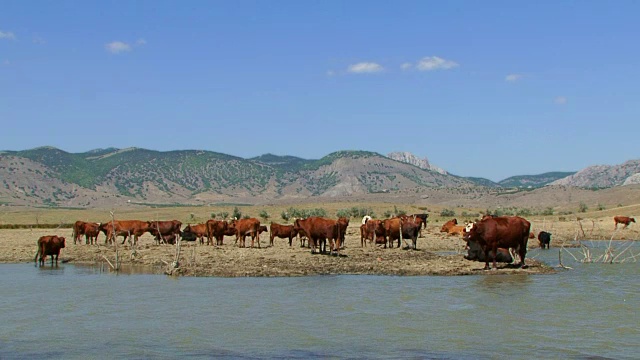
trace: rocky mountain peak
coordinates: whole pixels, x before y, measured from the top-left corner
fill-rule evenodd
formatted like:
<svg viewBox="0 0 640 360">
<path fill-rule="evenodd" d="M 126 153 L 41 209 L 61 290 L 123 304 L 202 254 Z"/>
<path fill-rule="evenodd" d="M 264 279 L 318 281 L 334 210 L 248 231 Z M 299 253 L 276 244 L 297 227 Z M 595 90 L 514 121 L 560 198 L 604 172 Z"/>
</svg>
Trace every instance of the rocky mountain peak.
<svg viewBox="0 0 640 360">
<path fill-rule="evenodd" d="M 388 154 L 387 153 L 387 157 L 394 160 L 406 163 L 413 165 L 422 169 L 429 170 L 437 172 L 441 174 L 447 175 L 449 173 L 441 168 L 434 165 L 429 162 L 428 158 L 420 158 L 413 154 L 409 152 L 392 152 Z"/>
</svg>

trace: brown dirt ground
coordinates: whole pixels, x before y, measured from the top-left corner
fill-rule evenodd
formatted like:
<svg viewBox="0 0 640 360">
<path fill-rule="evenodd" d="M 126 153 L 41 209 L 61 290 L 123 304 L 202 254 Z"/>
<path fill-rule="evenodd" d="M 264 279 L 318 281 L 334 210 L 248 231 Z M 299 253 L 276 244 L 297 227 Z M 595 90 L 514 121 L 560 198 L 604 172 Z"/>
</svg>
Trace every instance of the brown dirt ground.
<svg viewBox="0 0 640 360">
<path fill-rule="evenodd" d="M 294 239 L 294 245 L 289 248 L 287 240 L 276 238 L 274 247 L 268 247 L 268 232 L 261 235 L 261 248 L 237 248 L 232 237 L 226 237 L 224 246 L 210 246 L 183 242 L 180 259 L 180 268 L 169 272 L 174 275 L 191 276 L 218 276 L 227 277 L 250 276 L 299 276 L 333 274 L 412 275 L 530 274 L 553 273 L 554 269 L 534 259 L 527 259 L 528 269 L 511 268 L 504 264 L 498 264 L 499 271 L 483 271 L 484 263 L 468 261 L 463 258 L 464 242 L 461 237 L 444 235 L 439 232 L 439 226 L 431 226 L 418 241 L 418 250 L 386 249 L 375 247 L 361 247 L 357 220 L 352 222 L 347 230 L 346 247 L 341 252 L 341 257 L 313 254 Z M 71 263 L 109 267 L 105 258 L 115 263 L 115 250 L 113 245 L 104 245 L 104 234 L 100 235 L 100 245 L 73 244 L 71 229 L 15 229 L 11 230 L 0 230 L 0 263 L 34 262 L 37 238 L 44 235 L 57 235 L 66 237 L 66 247 L 61 251 L 60 260 Z M 165 245 L 156 245 L 149 233 L 141 237 L 134 254 L 128 245 L 118 245 L 119 258 L 123 265 L 144 265 L 157 269 L 168 269 L 175 256 L 175 246 Z M 530 247 L 537 247 L 537 241 L 530 241 Z"/>
</svg>

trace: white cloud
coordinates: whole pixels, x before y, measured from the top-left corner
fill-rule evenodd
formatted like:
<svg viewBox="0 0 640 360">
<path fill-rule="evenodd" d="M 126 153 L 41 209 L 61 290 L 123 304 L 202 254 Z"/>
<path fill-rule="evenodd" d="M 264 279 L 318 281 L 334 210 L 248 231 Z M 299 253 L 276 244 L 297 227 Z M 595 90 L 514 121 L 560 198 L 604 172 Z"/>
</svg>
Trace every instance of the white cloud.
<svg viewBox="0 0 640 360">
<path fill-rule="evenodd" d="M 15 40 L 16 40 L 15 34 L 11 32 L 1 31 L 0 32 L 0 39 Z"/>
<path fill-rule="evenodd" d="M 510 74 L 505 77 L 505 81 L 510 82 L 515 82 L 521 79 L 522 77 L 522 75 L 520 74 Z"/>
<path fill-rule="evenodd" d="M 566 97 L 562 96 L 559 96 L 554 99 L 555 104 L 562 105 L 567 104 L 568 100 Z"/>
<path fill-rule="evenodd" d="M 383 71 L 384 69 L 382 66 L 376 63 L 370 62 L 362 62 L 360 63 L 354 64 L 349 66 L 348 68 L 348 72 L 360 74 L 361 73 L 375 73 Z"/>
<path fill-rule="evenodd" d="M 332 70 L 328 70 L 326 73 L 327 76 L 334 76 L 335 74 L 336 73 Z"/>
<path fill-rule="evenodd" d="M 114 41 L 105 45 L 105 49 L 110 52 L 114 54 L 119 54 L 119 53 L 131 51 L 131 47 L 129 44 L 119 41 Z"/>
<path fill-rule="evenodd" d="M 423 71 L 445 70 L 454 68 L 460 65 L 450 60 L 448 60 L 435 56 L 430 57 L 424 57 L 418 62 L 416 66 L 418 70 Z"/>
<path fill-rule="evenodd" d="M 142 38 L 140 38 L 136 41 L 136 45 L 138 46 L 142 46 L 147 44 L 146 40 Z"/>
<path fill-rule="evenodd" d="M 10 60 L 4 60 L 3 63 L 3 65 L 7 66 L 11 64 Z"/>
<path fill-rule="evenodd" d="M 400 66 L 402 70 L 408 70 L 412 68 L 412 64 L 408 63 L 404 63 Z"/>
<path fill-rule="evenodd" d="M 33 43 L 35 44 L 42 45 L 46 43 L 46 41 L 42 38 L 38 36 L 34 36 L 32 40 Z"/>
</svg>

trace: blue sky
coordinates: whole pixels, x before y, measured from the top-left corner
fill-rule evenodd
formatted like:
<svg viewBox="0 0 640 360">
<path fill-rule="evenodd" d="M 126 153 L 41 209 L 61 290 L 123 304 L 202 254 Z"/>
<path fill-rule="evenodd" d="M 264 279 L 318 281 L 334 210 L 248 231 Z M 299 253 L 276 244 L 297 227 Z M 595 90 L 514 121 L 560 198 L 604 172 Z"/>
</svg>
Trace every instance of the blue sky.
<svg viewBox="0 0 640 360">
<path fill-rule="evenodd" d="M 639 98 L 640 66 L 640 1 L 629 1 L 243 1 L 1 1 L 0 14 L 0 150 L 20 150 L 49 145 L 71 152 L 82 152 L 96 148 L 133 146 L 157 150 L 204 149 L 244 157 L 270 153 L 316 159 L 338 150 L 365 150 L 378 152 L 409 151 L 457 175 L 485 177 L 496 181 L 514 175 L 577 170 L 594 164 L 616 164 L 640 157 L 640 103 Z"/>
</svg>

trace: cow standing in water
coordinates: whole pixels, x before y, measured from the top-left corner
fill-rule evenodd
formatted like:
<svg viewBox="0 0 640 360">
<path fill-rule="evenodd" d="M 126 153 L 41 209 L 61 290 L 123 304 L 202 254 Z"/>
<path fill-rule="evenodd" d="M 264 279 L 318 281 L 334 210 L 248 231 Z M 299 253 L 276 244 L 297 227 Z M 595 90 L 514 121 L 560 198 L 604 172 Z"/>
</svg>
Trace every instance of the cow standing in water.
<svg viewBox="0 0 640 360">
<path fill-rule="evenodd" d="M 530 223 L 523 218 L 516 216 L 503 216 L 501 217 L 487 217 L 467 227 L 468 231 L 465 230 L 464 239 L 469 244 L 474 242 L 478 244 L 484 252 L 485 258 L 485 269 L 490 269 L 489 260 L 492 259 L 494 269 L 497 269 L 496 260 L 496 256 L 499 248 L 507 249 L 512 248 L 517 251 L 521 259 L 519 266 L 525 269 L 525 260 L 527 249 L 527 244 L 530 231 Z"/>
<path fill-rule="evenodd" d="M 61 249 L 65 247 L 65 238 L 54 235 L 40 237 L 37 242 L 38 249 L 34 260 L 37 263 L 39 258 L 40 265 L 44 265 L 45 260 L 47 255 L 51 256 L 51 265 L 53 265 L 54 257 L 55 254 L 55 261 L 57 266 L 59 254 Z"/>
</svg>

